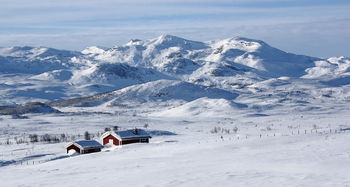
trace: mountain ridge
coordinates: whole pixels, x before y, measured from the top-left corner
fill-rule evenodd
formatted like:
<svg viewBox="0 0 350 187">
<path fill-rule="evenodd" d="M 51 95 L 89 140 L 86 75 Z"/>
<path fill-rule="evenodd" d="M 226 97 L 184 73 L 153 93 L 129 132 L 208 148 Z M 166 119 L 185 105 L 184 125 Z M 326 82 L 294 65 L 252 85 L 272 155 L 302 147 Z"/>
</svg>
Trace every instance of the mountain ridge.
<svg viewBox="0 0 350 187">
<path fill-rule="evenodd" d="M 263 41 L 241 37 L 234 37 L 216 41 L 204 42 L 193 41 L 170 35 L 163 35 L 149 40 L 131 40 L 124 45 L 116 46 L 110 48 L 95 46 L 88 47 L 80 52 L 40 47 L 22 47 L 0 48 L 0 84 L 2 88 L 0 92 L 0 104 L 23 104 L 29 99 L 34 101 L 45 102 L 90 96 L 96 94 L 112 92 L 138 85 L 154 87 L 156 82 L 177 81 L 209 88 L 213 88 L 231 93 L 237 93 L 239 97 L 228 100 L 242 100 L 242 103 L 250 104 L 252 96 L 260 102 L 268 95 L 275 95 L 274 102 L 286 102 L 285 97 L 291 97 L 289 102 L 299 102 L 301 99 L 287 93 L 305 92 L 309 103 L 314 99 L 326 94 L 336 98 L 346 98 L 349 92 L 350 62 L 349 58 L 343 57 L 335 57 L 324 59 L 289 53 L 273 47 Z M 171 88 L 180 95 L 192 86 L 186 87 Z M 329 94 L 329 89 L 342 90 Z M 305 91 L 304 87 L 311 87 L 314 91 Z M 125 96 L 130 101 L 139 99 Z M 154 102 L 149 97 L 144 100 Z M 194 89 L 193 94 L 200 94 Z M 208 97 L 203 93 L 200 97 Z M 198 92 L 204 91 L 198 88 Z M 339 92 L 343 94 L 334 95 Z"/>
</svg>

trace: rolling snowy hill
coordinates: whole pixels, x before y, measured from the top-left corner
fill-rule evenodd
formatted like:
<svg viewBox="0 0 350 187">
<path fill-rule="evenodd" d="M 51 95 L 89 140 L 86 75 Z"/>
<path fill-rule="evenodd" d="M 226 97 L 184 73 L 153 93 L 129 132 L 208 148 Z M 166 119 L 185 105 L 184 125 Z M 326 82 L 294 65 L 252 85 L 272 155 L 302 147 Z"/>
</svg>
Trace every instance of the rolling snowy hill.
<svg viewBox="0 0 350 187">
<path fill-rule="evenodd" d="M 99 94 L 93 96 L 64 100 L 51 103 L 51 105 L 56 106 L 62 107 L 73 106 L 93 106 L 100 105 L 108 103 L 108 106 L 117 106 L 123 104 L 138 103 L 140 104 L 150 102 L 162 102 L 174 100 L 179 100 L 185 102 L 193 101 L 193 100 L 204 97 L 209 98 L 215 98 L 219 99 L 221 98 L 231 100 L 235 99 L 238 95 L 238 94 L 215 88 L 212 88 L 193 84 L 181 81 L 167 80 L 160 80 L 131 86 L 116 91 Z"/>
</svg>

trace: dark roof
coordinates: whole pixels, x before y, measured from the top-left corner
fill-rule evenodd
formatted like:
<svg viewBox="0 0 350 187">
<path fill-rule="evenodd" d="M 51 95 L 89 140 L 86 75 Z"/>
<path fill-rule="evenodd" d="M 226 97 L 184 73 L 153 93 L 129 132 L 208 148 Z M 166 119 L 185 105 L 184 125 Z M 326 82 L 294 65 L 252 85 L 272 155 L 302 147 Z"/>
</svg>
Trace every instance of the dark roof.
<svg viewBox="0 0 350 187">
<path fill-rule="evenodd" d="M 103 146 L 98 142 L 94 140 L 82 140 L 74 142 L 76 144 L 82 147 L 83 148 L 98 148 L 98 147 L 102 148 Z"/>
<path fill-rule="evenodd" d="M 151 138 L 151 136 L 144 130 L 140 129 L 136 129 L 136 132 L 135 129 L 128 129 L 130 130 L 119 131 L 115 131 L 115 135 L 116 134 L 122 138 L 122 139 L 135 138 Z"/>
</svg>

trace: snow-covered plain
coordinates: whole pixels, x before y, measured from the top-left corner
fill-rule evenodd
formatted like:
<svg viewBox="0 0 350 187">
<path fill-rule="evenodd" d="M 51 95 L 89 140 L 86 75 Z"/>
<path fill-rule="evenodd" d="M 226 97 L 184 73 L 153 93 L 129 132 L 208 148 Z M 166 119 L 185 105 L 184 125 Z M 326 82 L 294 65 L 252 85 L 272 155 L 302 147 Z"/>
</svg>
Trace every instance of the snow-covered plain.
<svg viewBox="0 0 350 187">
<path fill-rule="evenodd" d="M 0 169 L 1 186 L 102 186 L 110 184 L 118 184 L 118 186 L 282 186 L 348 186 L 350 182 L 349 176 L 350 156 L 350 150 L 347 144 L 350 140 L 350 132 L 339 129 L 347 127 L 350 116 L 347 111 L 331 113 L 321 112 L 279 114 L 279 110 L 268 112 L 263 115 L 252 114 L 246 111 L 238 111 L 224 117 L 207 116 L 193 117 L 150 117 L 146 108 L 136 110 L 119 109 L 115 114 L 95 114 L 79 113 L 67 115 L 29 115 L 29 119 L 12 119 L 8 117 L 2 117 L 1 139 L 3 143 L 7 137 L 21 137 L 22 133 L 53 134 L 83 134 L 86 130 L 90 132 L 102 132 L 104 128 L 117 124 L 124 128 L 137 127 L 142 127 L 145 123 L 149 124 L 149 131 L 159 131 L 158 135 L 154 134 L 150 144 L 139 144 L 129 145 L 116 149 L 107 148 L 99 153 L 67 157 L 64 148 L 65 143 L 50 144 L 38 143 L 1 145 L 1 153 L 0 157 L 3 165 Z M 213 133 L 214 126 L 229 129 L 231 133 L 223 132 Z M 171 132 L 177 135 L 172 135 L 163 132 Z M 238 131 L 234 132 L 236 126 Z"/>
<path fill-rule="evenodd" d="M 198 42 L 167 35 L 163 35 L 157 38 L 144 41 L 132 40 L 124 45 L 110 48 L 100 47 L 90 47 L 80 52 L 65 51 L 41 47 L 24 47 L 0 48 L 0 113 L 10 105 L 15 112 L 25 102 L 40 101 L 35 110 L 26 105 L 21 108 L 23 115 L 0 115 L 0 186 L 126 186 L 350 186 L 350 145 L 350 116 L 349 112 L 350 90 L 350 60 L 345 57 L 335 57 L 323 59 L 287 53 L 272 47 L 262 41 L 243 38 L 230 38 L 222 41 Z M 119 148 L 107 147 L 98 153 L 69 156 L 64 148 L 68 141 L 83 139 L 86 130 L 97 140 L 106 127 L 110 128 L 116 125 L 125 128 L 146 128 L 153 137 L 148 144 L 131 144 Z M 30 143 L 28 138 L 34 134 L 40 137 L 58 136 L 61 142 L 49 143 L 40 142 Z"/>
</svg>

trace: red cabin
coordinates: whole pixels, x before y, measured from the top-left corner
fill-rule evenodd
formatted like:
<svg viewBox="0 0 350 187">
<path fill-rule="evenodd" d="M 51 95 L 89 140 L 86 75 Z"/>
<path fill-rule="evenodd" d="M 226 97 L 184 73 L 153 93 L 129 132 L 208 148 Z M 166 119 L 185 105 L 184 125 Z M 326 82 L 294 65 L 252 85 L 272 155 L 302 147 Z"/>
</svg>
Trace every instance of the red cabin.
<svg viewBox="0 0 350 187">
<path fill-rule="evenodd" d="M 75 150 L 77 153 L 84 154 L 96 152 L 100 152 L 103 147 L 100 143 L 94 140 L 80 140 L 82 141 L 71 142 L 66 145 L 67 154 L 70 150 Z"/>
<path fill-rule="evenodd" d="M 151 137 L 147 132 L 141 129 L 135 129 L 137 128 L 128 130 L 120 131 L 110 131 L 106 132 L 102 135 L 103 145 L 104 145 L 108 144 L 117 146 L 134 143 L 149 143 L 149 140 Z"/>
</svg>

